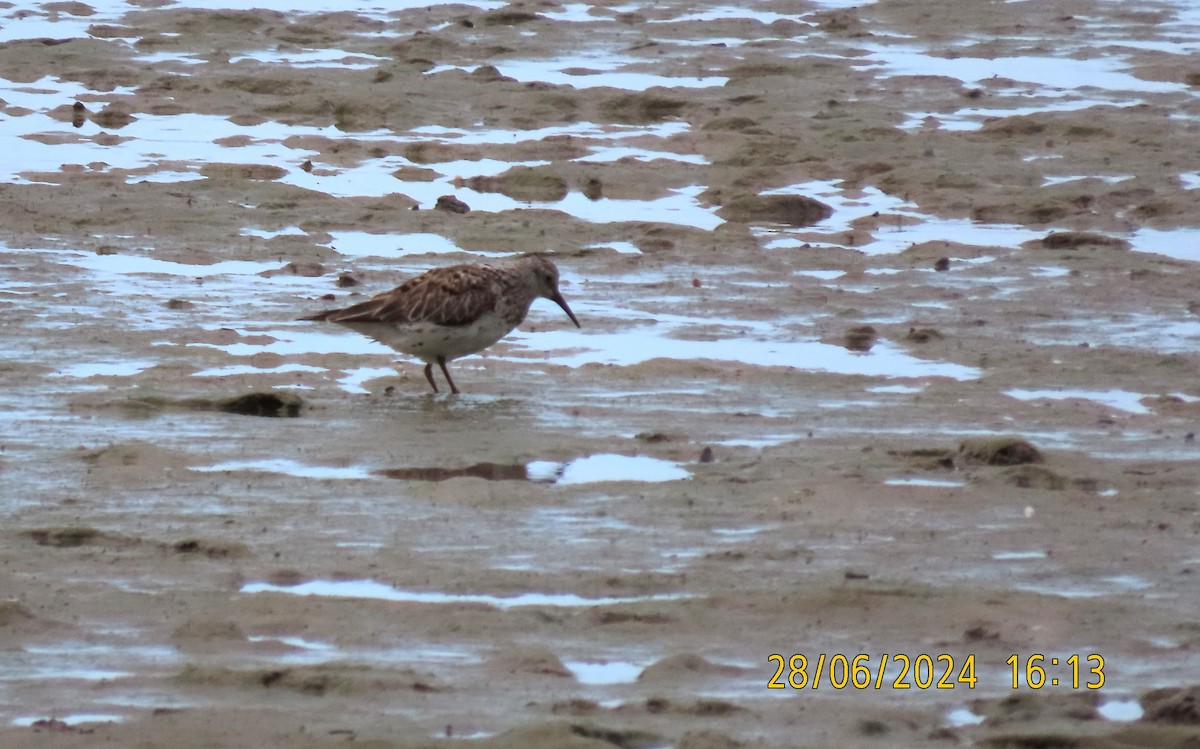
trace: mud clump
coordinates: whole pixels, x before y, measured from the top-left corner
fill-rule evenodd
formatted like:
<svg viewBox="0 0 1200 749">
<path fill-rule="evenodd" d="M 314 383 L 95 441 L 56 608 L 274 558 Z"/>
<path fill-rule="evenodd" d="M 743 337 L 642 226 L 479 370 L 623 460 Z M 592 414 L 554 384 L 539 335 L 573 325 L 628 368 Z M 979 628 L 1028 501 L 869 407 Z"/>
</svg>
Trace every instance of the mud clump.
<svg viewBox="0 0 1200 749">
<path fill-rule="evenodd" d="M 659 431 L 646 431 L 635 434 L 635 439 L 650 444 L 657 444 L 685 440 L 686 436 L 679 434 L 675 434 Z"/>
<path fill-rule="evenodd" d="M 32 622 L 35 618 L 31 611 L 26 607 L 15 601 L 0 601 L 0 629 L 2 629 Z"/>
<path fill-rule="evenodd" d="M 955 455 L 953 450 L 942 448 L 918 448 L 907 450 L 888 450 L 887 455 L 904 458 L 915 468 L 926 470 L 953 470 L 955 466 Z"/>
<path fill-rule="evenodd" d="M 878 339 L 878 334 L 875 328 L 869 325 L 853 326 L 846 330 L 843 336 L 843 346 L 849 350 L 860 352 L 867 352 L 874 346 Z"/>
<path fill-rule="evenodd" d="M 1036 447 L 1024 439 L 1016 437 L 995 437 L 993 438 L 978 438 L 962 440 L 959 447 L 959 454 L 966 462 L 998 466 L 1012 466 L 1045 462 Z"/>
<path fill-rule="evenodd" d="M 583 725 L 571 725 L 570 730 L 573 735 L 617 746 L 621 749 L 637 749 L 661 744 L 661 738 L 653 734 L 635 730 L 623 730 Z M 562 744 L 556 742 L 546 744 L 546 746 L 564 746 Z"/>
<path fill-rule="evenodd" d="M 631 749 L 661 745 L 665 743 L 661 736 L 636 730 L 619 730 L 582 723 L 566 722 L 549 722 L 540 724 L 517 727 L 484 741 L 487 749 L 526 749 L 540 747 L 559 747 L 563 749 L 602 749 L 606 748 Z"/>
<path fill-rule="evenodd" d="M 478 16 L 478 23 L 483 26 L 513 26 L 546 19 L 542 16 L 528 11 L 505 9 L 499 9 Z"/>
<path fill-rule="evenodd" d="M 1082 232 L 1069 231 L 1065 232 L 1052 232 L 1041 239 L 1029 244 L 1047 249 L 1064 249 L 1071 250 L 1089 248 L 1104 248 L 1122 250 L 1128 250 L 1131 246 L 1129 242 L 1123 239 L 1092 232 Z"/>
<path fill-rule="evenodd" d="M 494 65 L 482 65 L 473 70 L 470 75 L 472 79 L 487 82 L 498 82 L 502 81 L 507 82 L 516 81 L 512 77 L 503 75 Z"/>
<path fill-rule="evenodd" d="M 745 708 L 724 700 L 714 699 L 701 699 L 686 703 L 677 703 L 662 697 L 650 697 L 644 703 L 646 711 L 652 714 L 657 714 L 670 712 L 685 715 L 712 717 L 717 717 L 745 711 Z"/>
<path fill-rule="evenodd" d="M 445 195 L 438 198 L 435 205 L 435 209 L 458 214 L 463 214 L 467 213 L 471 210 L 468 204 L 456 197 L 451 195 Z"/>
<path fill-rule="evenodd" d="M 122 401 L 114 405 L 136 412 L 149 412 L 166 410 L 215 411 L 240 415 L 295 418 L 299 416 L 305 404 L 302 398 L 294 393 L 253 392 L 246 394 L 217 399 L 201 398 L 191 398 L 175 399 L 158 396 L 146 396 Z"/>
<path fill-rule="evenodd" d="M 745 744 L 732 738 L 726 734 L 710 730 L 702 730 L 698 731 L 688 731 L 682 736 L 677 745 L 678 749 L 741 749 Z"/>
<path fill-rule="evenodd" d="M 906 336 L 906 340 L 915 343 L 927 343 L 933 340 L 940 339 L 944 337 L 941 332 L 933 328 L 910 328 Z"/>
<path fill-rule="evenodd" d="M 744 670 L 738 667 L 714 663 L 699 655 L 692 653 L 682 653 L 663 658 L 646 667 L 637 678 L 638 683 L 650 683 L 671 684 L 676 683 L 682 678 L 693 679 L 707 677 L 726 678 L 743 674 Z"/>
<path fill-rule="evenodd" d="M 1019 465 L 1004 472 L 1005 482 L 1020 488 L 1059 491 L 1066 489 L 1070 483 L 1068 479 L 1042 466 L 1030 465 Z"/>
<path fill-rule="evenodd" d="M 526 466 L 518 464 L 479 463 L 462 468 L 428 467 L 385 469 L 373 471 L 374 474 L 393 479 L 425 481 L 443 481 L 463 477 L 470 477 L 491 480 L 525 480 L 529 479 Z"/>
<path fill-rule="evenodd" d="M 991 726 L 1011 724 L 1027 725 L 1040 720 L 1059 719 L 1089 721 L 1094 719 L 1098 696 L 1093 693 L 1043 695 L 1023 694 L 997 699 L 983 699 L 972 701 L 969 706 L 973 712 L 986 718 L 986 725 Z"/>
<path fill-rule="evenodd" d="M 230 621 L 204 620 L 190 620 L 176 628 L 171 635 L 172 641 L 178 642 L 201 641 L 207 642 L 212 641 L 243 642 L 247 639 L 245 633 L 237 623 Z"/>
<path fill-rule="evenodd" d="M 848 37 L 869 36 L 866 26 L 853 10 L 838 10 L 822 11 L 811 15 L 820 28 L 826 32 Z"/>
<path fill-rule="evenodd" d="M 724 131 L 753 132 L 760 131 L 760 123 L 756 120 L 742 116 L 729 116 L 727 117 L 720 117 L 709 121 L 702 126 L 702 130 L 710 132 L 719 131 Z"/>
<path fill-rule="evenodd" d="M 212 179 L 230 179 L 260 181 L 271 181 L 280 179 L 287 174 L 287 169 L 272 165 L 252 164 L 208 163 L 201 167 L 200 172 L 202 176 Z"/>
<path fill-rule="evenodd" d="M 212 559 L 242 557 L 248 554 L 247 546 L 238 542 L 214 541 L 199 539 L 186 539 L 175 543 L 170 547 L 177 553 L 187 555 L 202 555 Z"/>
<path fill-rule="evenodd" d="M 120 103 L 112 103 L 91 116 L 92 121 L 99 126 L 108 129 L 119 129 L 126 126 L 136 120 L 128 106 Z"/>
<path fill-rule="evenodd" d="M 303 402 L 300 397 L 290 393 L 279 394 L 272 392 L 256 392 L 214 401 L 214 410 L 227 413 L 242 415 L 270 417 L 287 417 L 292 418 L 299 417 Z"/>
<path fill-rule="evenodd" d="M 586 715 L 598 712 L 602 709 L 597 701 L 583 698 L 573 698 L 566 700 L 561 700 L 554 703 L 551 707 L 551 713 L 556 715 L 560 714 L 575 715 Z"/>
<path fill-rule="evenodd" d="M 607 100 L 601 104 L 601 110 L 604 115 L 617 123 L 630 124 L 648 124 L 679 115 L 687 102 L 681 100 L 647 94 L 629 94 Z"/>
<path fill-rule="evenodd" d="M 737 223 L 778 223 L 796 227 L 813 225 L 833 215 L 831 207 L 810 197 L 799 195 L 748 195 L 733 198 L 717 209 L 717 214 L 723 219 Z"/>
<path fill-rule="evenodd" d="M 573 674 L 562 662 L 556 654 L 546 648 L 534 647 L 508 649 L 500 652 L 487 660 L 487 668 L 492 671 L 505 674 L 521 673 L 568 678 L 572 678 Z"/>
<path fill-rule="evenodd" d="M 105 538 L 105 534 L 95 528 L 87 527 L 64 527 L 60 528 L 53 528 L 35 529 L 23 532 L 25 536 L 32 539 L 39 545 L 57 548 L 72 548 L 100 542 Z"/>
<path fill-rule="evenodd" d="M 408 690 L 428 692 L 441 690 L 432 682 L 432 677 L 407 669 L 385 671 L 372 666 L 340 663 L 330 663 L 314 666 L 303 666 L 291 668 L 241 670 L 229 668 L 189 665 L 175 678 L 180 683 L 197 686 L 250 689 L 261 688 L 288 691 L 313 696 L 322 696 L 326 694 L 374 694 L 381 691 Z"/>
<path fill-rule="evenodd" d="M 521 202 L 556 202 L 566 197 L 568 193 L 567 182 L 562 177 L 539 169 L 528 167 L 517 167 L 495 177 L 476 177 L 464 181 L 463 185 L 479 192 L 498 192 Z"/>
<path fill-rule="evenodd" d="M 270 278 L 283 275 L 287 276 L 310 277 L 314 278 L 322 276 L 326 274 L 327 270 L 322 264 L 313 262 L 289 262 L 280 268 L 264 271 L 257 275 L 266 278 Z"/>
<path fill-rule="evenodd" d="M 1200 726 L 1200 684 L 1186 687 L 1172 687 L 1153 690 L 1142 696 L 1140 701 L 1144 712 L 1141 720 L 1146 722 L 1180 724 Z"/>
<path fill-rule="evenodd" d="M 593 613 L 590 618 L 591 622 L 598 625 L 631 624 L 640 624 L 661 625 L 676 622 L 676 617 L 665 613 L 616 610 L 604 610 Z"/>
</svg>

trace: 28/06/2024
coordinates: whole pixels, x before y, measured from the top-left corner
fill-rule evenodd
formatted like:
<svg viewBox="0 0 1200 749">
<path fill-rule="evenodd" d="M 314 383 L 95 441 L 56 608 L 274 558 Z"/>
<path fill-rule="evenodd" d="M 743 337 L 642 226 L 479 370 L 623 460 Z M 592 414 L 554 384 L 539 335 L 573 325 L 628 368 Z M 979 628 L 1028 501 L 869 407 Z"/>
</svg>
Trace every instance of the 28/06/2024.
<svg viewBox="0 0 1200 749">
<path fill-rule="evenodd" d="M 975 654 L 968 654 L 957 659 L 951 654 L 928 655 L 882 654 L 875 663 L 871 655 L 817 654 L 814 659 L 798 653 L 787 657 L 780 654 L 770 654 L 767 659 L 777 667 L 767 686 L 773 689 L 815 689 L 824 683 L 835 689 L 881 689 L 886 686 L 895 689 L 951 689 L 962 686 L 973 690 L 977 683 Z M 1084 656 L 1073 654 L 1062 659 L 1035 653 L 1025 657 L 1014 654 L 1005 661 L 1010 667 L 1012 689 L 1067 685 L 1073 688 L 1100 689 L 1105 683 L 1103 656 L 1094 653 Z"/>
</svg>

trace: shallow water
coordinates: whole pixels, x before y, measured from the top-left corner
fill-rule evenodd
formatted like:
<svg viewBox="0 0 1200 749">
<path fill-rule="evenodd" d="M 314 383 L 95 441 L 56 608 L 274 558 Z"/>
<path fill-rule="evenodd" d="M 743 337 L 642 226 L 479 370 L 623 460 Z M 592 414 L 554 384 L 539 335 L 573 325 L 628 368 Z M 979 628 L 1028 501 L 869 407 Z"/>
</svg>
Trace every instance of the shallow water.
<svg viewBox="0 0 1200 749">
<path fill-rule="evenodd" d="M 362 598 L 432 604 L 455 603 L 480 603 L 502 609 L 531 606 L 550 607 L 585 607 L 649 601 L 676 600 L 684 596 L 677 594 L 668 594 L 632 597 L 588 598 L 572 594 L 529 593 L 512 596 L 501 596 L 477 594 L 457 594 L 434 592 L 400 590 L 388 585 L 369 580 L 347 581 L 314 580 L 310 582 L 287 586 L 280 586 L 263 583 L 248 583 L 241 588 L 242 593 L 284 593 L 301 596 L 320 596 Z"/>
</svg>

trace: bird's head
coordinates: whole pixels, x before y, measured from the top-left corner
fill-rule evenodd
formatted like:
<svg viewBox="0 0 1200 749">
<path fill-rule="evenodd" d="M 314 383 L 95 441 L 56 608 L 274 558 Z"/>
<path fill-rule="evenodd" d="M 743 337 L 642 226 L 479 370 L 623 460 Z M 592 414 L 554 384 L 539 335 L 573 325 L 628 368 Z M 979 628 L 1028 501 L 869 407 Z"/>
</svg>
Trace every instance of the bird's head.
<svg viewBox="0 0 1200 749">
<path fill-rule="evenodd" d="M 533 277 L 537 294 L 554 302 L 563 310 L 577 327 L 581 327 L 579 322 L 558 289 L 559 273 L 553 262 L 540 255 L 533 255 L 527 258 Z"/>
</svg>

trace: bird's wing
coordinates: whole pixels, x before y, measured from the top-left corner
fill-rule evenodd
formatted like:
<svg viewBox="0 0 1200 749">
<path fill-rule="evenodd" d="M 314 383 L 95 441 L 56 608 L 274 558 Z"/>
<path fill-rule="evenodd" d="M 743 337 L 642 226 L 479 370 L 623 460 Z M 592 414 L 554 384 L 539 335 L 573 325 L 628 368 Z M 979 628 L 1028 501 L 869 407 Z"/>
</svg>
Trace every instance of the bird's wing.
<svg viewBox="0 0 1200 749">
<path fill-rule="evenodd" d="M 448 326 L 467 325 L 496 307 L 495 269 L 486 266 L 470 265 L 459 265 L 433 269 L 407 281 L 393 290 L 381 293 L 362 303 L 314 317 L 336 323 L 398 323 L 425 322 Z"/>
</svg>

